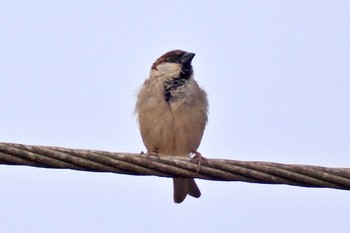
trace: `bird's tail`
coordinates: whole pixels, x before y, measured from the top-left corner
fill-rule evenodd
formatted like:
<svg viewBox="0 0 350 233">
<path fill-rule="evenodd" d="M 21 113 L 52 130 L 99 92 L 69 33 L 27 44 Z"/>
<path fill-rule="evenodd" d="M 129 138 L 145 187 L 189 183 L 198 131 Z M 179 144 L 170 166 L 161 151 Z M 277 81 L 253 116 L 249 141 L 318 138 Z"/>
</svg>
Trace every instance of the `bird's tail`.
<svg viewBox="0 0 350 233">
<path fill-rule="evenodd" d="M 201 195 L 201 193 L 197 185 L 194 180 L 195 179 L 185 178 L 175 178 L 173 179 L 174 189 L 174 202 L 176 203 L 180 203 L 186 198 L 187 194 L 196 198 L 199 198 Z"/>
</svg>

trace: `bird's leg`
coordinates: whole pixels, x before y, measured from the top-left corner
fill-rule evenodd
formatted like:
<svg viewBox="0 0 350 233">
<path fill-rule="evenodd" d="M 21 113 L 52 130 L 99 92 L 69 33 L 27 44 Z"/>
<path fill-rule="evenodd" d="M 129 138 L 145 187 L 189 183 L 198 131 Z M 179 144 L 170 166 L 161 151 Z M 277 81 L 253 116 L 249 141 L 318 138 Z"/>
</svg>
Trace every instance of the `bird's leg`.
<svg viewBox="0 0 350 233">
<path fill-rule="evenodd" d="M 143 151 L 141 151 L 139 155 L 140 156 L 144 156 L 142 155 L 148 156 L 146 155 L 148 154 Z"/>
<path fill-rule="evenodd" d="M 140 154 L 140 156 L 147 156 L 145 157 L 150 158 L 152 156 L 156 156 L 154 157 L 160 158 L 159 153 L 158 151 L 154 151 L 150 152 L 146 151 L 148 152 L 146 153 L 143 151 L 141 151 Z"/>
<path fill-rule="evenodd" d="M 197 151 L 192 151 L 192 156 L 191 161 L 193 161 L 197 162 L 198 166 L 197 171 L 195 172 L 199 173 L 200 167 L 202 163 L 202 161 L 206 161 L 207 159 L 201 155 L 201 153 Z"/>
<path fill-rule="evenodd" d="M 146 162 L 149 166 L 152 162 L 151 156 L 152 157 L 157 157 L 159 159 L 160 157 L 158 152 L 156 151 L 148 152 L 147 150 L 147 153 L 146 153 L 142 151 L 141 150 L 140 157 L 145 156 L 146 158 Z"/>
</svg>

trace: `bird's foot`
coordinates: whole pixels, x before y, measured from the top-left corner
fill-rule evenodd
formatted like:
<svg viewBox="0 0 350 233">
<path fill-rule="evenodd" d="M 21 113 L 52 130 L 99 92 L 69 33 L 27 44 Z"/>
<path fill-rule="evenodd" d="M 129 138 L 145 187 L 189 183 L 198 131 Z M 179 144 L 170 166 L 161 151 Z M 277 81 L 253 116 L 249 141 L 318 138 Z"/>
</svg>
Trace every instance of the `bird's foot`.
<svg viewBox="0 0 350 233">
<path fill-rule="evenodd" d="M 160 158 L 159 153 L 156 151 L 144 153 L 146 152 L 142 151 L 140 152 L 140 156 L 147 156 L 145 157 L 149 158 L 152 156 L 156 156 L 154 157 Z"/>
<path fill-rule="evenodd" d="M 202 156 L 200 152 L 196 151 L 194 151 L 193 150 L 192 155 L 191 161 L 196 162 L 198 166 L 198 167 L 196 171 L 198 174 L 202 163 L 202 162 L 207 160 L 206 158 Z"/>
</svg>

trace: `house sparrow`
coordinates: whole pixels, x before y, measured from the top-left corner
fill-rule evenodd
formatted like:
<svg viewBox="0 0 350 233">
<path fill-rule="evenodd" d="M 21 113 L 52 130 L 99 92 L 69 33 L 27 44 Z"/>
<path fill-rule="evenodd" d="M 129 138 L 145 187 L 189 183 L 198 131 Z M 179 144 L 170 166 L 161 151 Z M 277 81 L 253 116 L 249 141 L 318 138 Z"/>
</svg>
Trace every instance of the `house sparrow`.
<svg viewBox="0 0 350 233">
<path fill-rule="evenodd" d="M 149 78 L 144 83 L 138 95 L 135 112 L 137 113 L 140 130 L 143 141 L 147 149 L 148 154 L 166 155 L 188 157 L 193 153 L 200 156 L 200 153 L 196 151 L 200 144 L 207 121 L 208 105 L 207 97 L 205 91 L 201 89 L 193 77 L 193 71 L 191 62 L 196 54 L 180 50 L 172 50 L 159 57 L 152 65 Z M 193 179 L 185 178 L 173 178 L 174 192 L 174 203 L 180 203 L 186 198 L 187 194 L 197 198 L 201 195 L 200 191 Z"/>
</svg>

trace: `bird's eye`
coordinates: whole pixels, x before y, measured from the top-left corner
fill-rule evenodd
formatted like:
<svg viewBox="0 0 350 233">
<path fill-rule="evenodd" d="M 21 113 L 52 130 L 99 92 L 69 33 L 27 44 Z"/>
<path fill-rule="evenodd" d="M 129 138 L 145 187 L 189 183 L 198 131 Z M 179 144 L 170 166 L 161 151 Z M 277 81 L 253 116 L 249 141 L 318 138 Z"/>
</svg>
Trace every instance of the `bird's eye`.
<svg viewBox="0 0 350 233">
<path fill-rule="evenodd" d="M 178 55 L 174 54 L 174 55 L 169 56 L 167 59 L 168 62 L 175 63 L 180 63 L 181 59 Z"/>
</svg>

